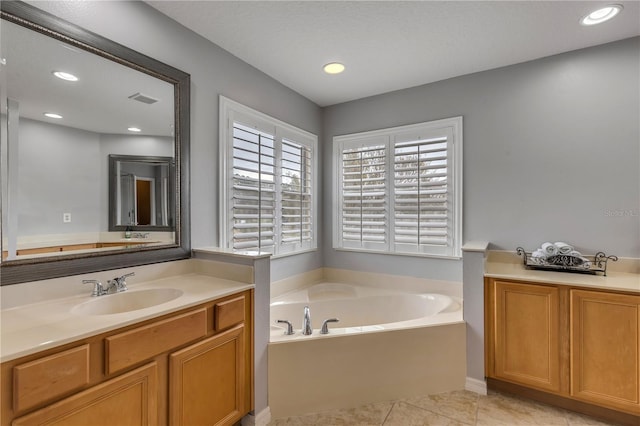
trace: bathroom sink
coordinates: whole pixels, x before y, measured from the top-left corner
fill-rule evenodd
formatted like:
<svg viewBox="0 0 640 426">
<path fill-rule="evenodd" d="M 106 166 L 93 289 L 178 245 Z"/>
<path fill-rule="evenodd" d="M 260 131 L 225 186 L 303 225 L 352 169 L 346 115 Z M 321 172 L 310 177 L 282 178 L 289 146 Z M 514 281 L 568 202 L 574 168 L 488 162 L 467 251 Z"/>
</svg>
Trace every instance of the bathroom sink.
<svg viewBox="0 0 640 426">
<path fill-rule="evenodd" d="M 71 310 L 72 313 L 84 315 L 107 315 L 128 312 L 146 308 L 162 304 L 178 298 L 183 294 L 182 290 L 170 288 L 156 288 L 144 290 L 129 291 L 97 297 L 89 301 L 74 306 Z"/>
</svg>

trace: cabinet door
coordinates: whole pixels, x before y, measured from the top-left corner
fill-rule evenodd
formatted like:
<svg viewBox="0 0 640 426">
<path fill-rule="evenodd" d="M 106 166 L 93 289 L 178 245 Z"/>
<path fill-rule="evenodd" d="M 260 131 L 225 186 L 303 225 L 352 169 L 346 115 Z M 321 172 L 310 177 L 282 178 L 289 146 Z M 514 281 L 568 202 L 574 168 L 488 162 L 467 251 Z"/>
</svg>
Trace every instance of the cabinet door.
<svg viewBox="0 0 640 426">
<path fill-rule="evenodd" d="M 22 417 L 13 421 L 12 426 L 30 425 L 83 426 L 130 426 L 153 426 L 157 424 L 158 400 L 157 375 L 157 366 L 155 362 L 78 393 L 72 396 Z"/>
<path fill-rule="evenodd" d="M 238 421 L 245 411 L 244 403 L 245 397 L 244 325 L 240 325 L 225 332 L 202 341 L 170 355 L 169 411 L 170 423 L 175 426 L 184 425 L 227 425 Z"/>
<path fill-rule="evenodd" d="M 636 414 L 640 414 L 640 344 L 639 340 L 640 320 L 640 296 L 608 293 L 594 291 L 572 290 L 571 295 L 571 393 L 573 397 L 586 401 L 622 410 Z"/>
<path fill-rule="evenodd" d="M 495 371 L 495 377 L 525 385 L 556 392 L 560 390 L 559 307 L 559 288 L 547 286 L 495 281 L 494 286 L 495 307 L 493 312 Z"/>
</svg>

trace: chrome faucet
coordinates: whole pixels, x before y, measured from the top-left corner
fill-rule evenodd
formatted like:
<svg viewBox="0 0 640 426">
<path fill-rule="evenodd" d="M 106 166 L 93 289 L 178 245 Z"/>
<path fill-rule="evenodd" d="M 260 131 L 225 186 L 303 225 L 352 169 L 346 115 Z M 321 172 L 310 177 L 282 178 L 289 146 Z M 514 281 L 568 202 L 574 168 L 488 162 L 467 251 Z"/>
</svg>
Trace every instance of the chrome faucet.
<svg viewBox="0 0 640 426">
<path fill-rule="evenodd" d="M 130 273 L 126 274 L 108 281 L 107 283 L 108 285 L 106 291 L 107 293 L 113 289 L 113 292 L 122 292 L 127 290 L 126 282 L 126 278 L 135 275 L 135 271 Z"/>
<path fill-rule="evenodd" d="M 276 323 L 280 323 L 287 324 L 287 330 L 283 333 L 286 335 L 293 335 L 294 333 L 293 326 L 291 322 L 287 320 L 277 320 Z"/>
<path fill-rule="evenodd" d="M 337 318 L 329 318 L 331 319 L 326 319 L 323 323 L 321 329 L 320 334 L 329 334 L 329 332 L 328 323 L 333 322 L 339 322 L 339 319 Z"/>
<path fill-rule="evenodd" d="M 310 310 L 308 306 L 304 306 L 304 314 L 302 328 L 302 334 L 305 335 L 311 335 L 313 331 L 312 327 L 311 322 Z"/>
<path fill-rule="evenodd" d="M 91 294 L 92 297 L 96 297 L 101 296 L 107 294 L 107 290 L 102 286 L 102 283 L 96 280 L 89 279 L 87 280 L 82 280 L 83 285 L 84 284 L 94 284 L 94 286 L 93 290 Z"/>
</svg>

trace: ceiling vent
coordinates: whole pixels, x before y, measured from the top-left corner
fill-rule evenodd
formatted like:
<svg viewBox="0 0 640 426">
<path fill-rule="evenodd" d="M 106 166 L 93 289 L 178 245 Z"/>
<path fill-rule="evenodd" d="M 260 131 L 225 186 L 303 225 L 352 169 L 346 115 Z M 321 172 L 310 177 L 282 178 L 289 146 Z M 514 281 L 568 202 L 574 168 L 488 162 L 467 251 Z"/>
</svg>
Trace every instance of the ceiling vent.
<svg viewBox="0 0 640 426">
<path fill-rule="evenodd" d="M 127 97 L 130 99 L 138 101 L 147 104 L 152 104 L 157 102 L 160 100 L 139 92 Z"/>
</svg>

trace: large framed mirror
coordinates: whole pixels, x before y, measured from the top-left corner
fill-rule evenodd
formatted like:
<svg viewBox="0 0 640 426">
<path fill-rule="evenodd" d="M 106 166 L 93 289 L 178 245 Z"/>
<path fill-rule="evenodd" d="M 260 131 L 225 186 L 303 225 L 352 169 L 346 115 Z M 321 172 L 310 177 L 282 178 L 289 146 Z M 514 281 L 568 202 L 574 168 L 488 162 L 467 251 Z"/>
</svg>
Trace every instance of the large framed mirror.
<svg viewBox="0 0 640 426">
<path fill-rule="evenodd" d="M 189 212 L 189 129 L 190 75 L 19 1 L 0 1 L 1 60 L 0 65 L 1 110 L 0 147 L 2 202 L 0 281 L 5 285 L 186 258 L 190 257 Z M 135 203 L 135 194 L 149 198 Z"/>
</svg>

